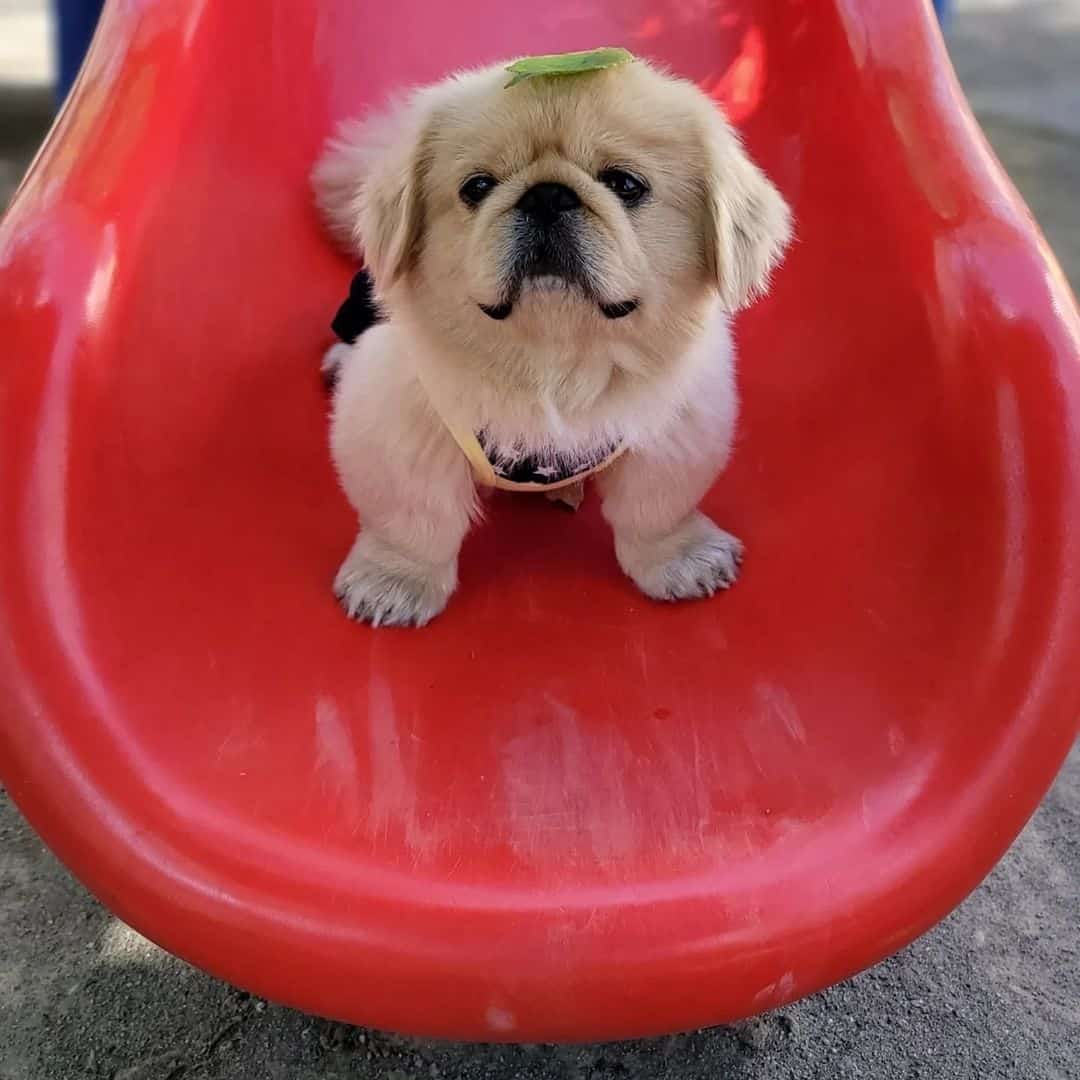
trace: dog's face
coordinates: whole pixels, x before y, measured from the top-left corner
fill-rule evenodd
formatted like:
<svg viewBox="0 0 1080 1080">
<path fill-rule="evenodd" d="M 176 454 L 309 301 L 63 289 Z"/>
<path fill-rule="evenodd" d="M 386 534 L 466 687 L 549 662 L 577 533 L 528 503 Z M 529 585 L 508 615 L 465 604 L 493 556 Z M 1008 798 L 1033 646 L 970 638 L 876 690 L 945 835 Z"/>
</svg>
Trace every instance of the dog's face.
<svg viewBox="0 0 1080 1080">
<path fill-rule="evenodd" d="M 340 234 L 349 234 L 363 251 L 382 299 L 392 310 L 406 308 L 410 319 L 426 321 L 445 339 L 481 352 L 551 341 L 581 344 L 606 338 L 633 339 L 659 362 L 689 336 L 716 297 L 733 312 L 763 288 L 789 237 L 788 209 L 775 189 L 745 154 L 717 107 L 695 87 L 637 62 L 615 69 L 560 78 L 535 78 L 508 89 L 504 67 L 466 74 L 419 92 L 395 112 L 347 132 L 315 174 L 320 200 Z"/>
</svg>

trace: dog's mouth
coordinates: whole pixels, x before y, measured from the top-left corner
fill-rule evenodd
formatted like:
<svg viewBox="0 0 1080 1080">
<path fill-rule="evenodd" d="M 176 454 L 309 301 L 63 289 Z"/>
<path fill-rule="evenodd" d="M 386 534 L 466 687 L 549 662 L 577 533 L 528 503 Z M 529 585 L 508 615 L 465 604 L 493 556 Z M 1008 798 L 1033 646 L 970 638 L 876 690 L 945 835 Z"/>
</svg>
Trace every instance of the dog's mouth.
<svg viewBox="0 0 1080 1080">
<path fill-rule="evenodd" d="M 601 302 L 597 305 L 600 312 L 607 320 L 616 320 L 621 319 L 633 313 L 639 306 L 639 300 L 631 300 L 611 303 Z M 487 316 L 496 321 L 502 321 L 510 317 L 516 304 L 509 300 L 495 305 L 478 304 L 480 310 Z"/>
<path fill-rule="evenodd" d="M 594 303 L 605 319 L 612 320 L 622 319 L 631 314 L 641 305 L 637 298 L 613 302 L 599 299 L 585 281 L 542 264 L 538 264 L 521 277 L 503 300 L 493 305 L 479 304 L 480 310 L 488 317 L 496 321 L 503 321 L 511 316 L 517 304 L 525 293 L 540 294 L 554 294 L 570 292 L 577 292 L 585 299 Z"/>
<path fill-rule="evenodd" d="M 637 299 L 611 303 L 601 301 L 597 306 L 602 315 L 609 320 L 616 320 L 621 319 L 633 313 L 639 306 L 639 301 Z M 478 304 L 480 310 L 487 316 L 496 321 L 502 321 L 510 317 L 513 312 L 515 305 L 514 301 L 508 300 L 501 303 L 493 305 Z"/>
<path fill-rule="evenodd" d="M 635 299 L 613 303 L 600 303 L 599 308 L 604 317 L 610 320 L 615 320 L 623 318 L 633 313 L 638 307 L 640 302 Z"/>
<path fill-rule="evenodd" d="M 575 293 L 588 302 L 594 304 L 606 320 L 619 320 L 631 314 L 640 306 L 640 299 L 634 298 L 618 301 L 610 301 L 598 295 L 587 262 L 570 236 L 558 236 L 531 231 L 521 233 L 500 302 L 491 305 L 479 304 L 480 310 L 491 319 L 499 322 L 509 318 L 524 295 L 553 295 L 563 293 Z"/>
<path fill-rule="evenodd" d="M 506 319 L 511 315 L 514 305 L 510 300 L 496 305 L 490 305 L 478 304 L 481 311 L 490 318 L 496 321 L 502 321 Z"/>
</svg>

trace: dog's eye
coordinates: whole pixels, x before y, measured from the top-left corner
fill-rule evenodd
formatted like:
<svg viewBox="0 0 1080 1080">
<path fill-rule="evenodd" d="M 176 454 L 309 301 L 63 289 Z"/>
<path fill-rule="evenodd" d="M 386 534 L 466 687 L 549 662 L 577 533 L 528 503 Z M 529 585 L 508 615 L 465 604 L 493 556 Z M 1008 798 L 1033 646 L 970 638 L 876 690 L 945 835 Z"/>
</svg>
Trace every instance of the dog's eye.
<svg viewBox="0 0 1080 1080">
<path fill-rule="evenodd" d="M 487 174 L 477 174 L 466 180 L 459 190 L 460 197 L 465 204 L 471 207 L 477 206 L 497 185 L 495 178 Z"/>
<path fill-rule="evenodd" d="M 599 180 L 615 194 L 621 201 L 630 206 L 635 205 L 642 200 L 649 190 L 648 186 L 644 180 L 624 170 L 618 169 L 607 169 L 599 175 Z"/>
</svg>

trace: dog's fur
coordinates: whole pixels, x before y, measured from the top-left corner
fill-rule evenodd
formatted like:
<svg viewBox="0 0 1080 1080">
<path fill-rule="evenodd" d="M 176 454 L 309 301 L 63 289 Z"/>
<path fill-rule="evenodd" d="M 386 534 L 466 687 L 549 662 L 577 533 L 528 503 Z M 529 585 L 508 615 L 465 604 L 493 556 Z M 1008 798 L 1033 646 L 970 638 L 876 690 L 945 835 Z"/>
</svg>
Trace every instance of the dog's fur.
<svg viewBox="0 0 1080 1080">
<path fill-rule="evenodd" d="M 622 441 L 628 450 L 597 479 L 620 565 L 648 596 L 668 600 L 707 596 L 735 581 L 742 545 L 695 508 L 728 458 L 737 410 L 729 316 L 763 292 L 790 236 L 789 211 L 778 192 L 749 158 L 715 104 L 694 86 L 639 61 L 610 70 L 559 78 L 533 78 L 507 90 L 505 65 L 463 74 L 416 92 L 384 113 L 343 126 L 312 174 L 318 202 L 335 236 L 369 265 L 385 321 L 365 332 L 351 349 L 335 346 L 329 361 L 340 366 L 330 439 L 343 487 L 361 517 L 362 530 L 336 578 L 335 589 L 348 615 L 379 625 L 422 625 L 443 610 L 456 585 L 458 549 L 479 507 L 470 468 L 439 414 L 502 445 L 536 452 Z M 561 183 L 581 201 L 544 250 L 559 263 L 530 276 L 518 204 L 525 192 L 540 183 Z M 597 177 L 616 167 L 646 180 L 650 192 L 637 206 L 627 206 Z M 499 181 L 478 206 L 466 206 L 459 193 L 464 181 L 482 172 Z M 604 314 L 608 310 L 637 304 L 625 318 Z"/>
</svg>

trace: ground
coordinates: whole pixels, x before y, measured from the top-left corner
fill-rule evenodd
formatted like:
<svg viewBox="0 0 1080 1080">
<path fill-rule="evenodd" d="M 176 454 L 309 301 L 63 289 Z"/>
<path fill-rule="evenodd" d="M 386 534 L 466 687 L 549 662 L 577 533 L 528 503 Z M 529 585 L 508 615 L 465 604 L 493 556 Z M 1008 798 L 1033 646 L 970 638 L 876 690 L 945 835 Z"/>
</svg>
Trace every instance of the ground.
<svg viewBox="0 0 1080 1080">
<path fill-rule="evenodd" d="M 0 1080 L 396 1080 L 654 1077 L 676 1080 L 916 1080 L 1076 1080 L 1080 1071 L 1080 752 L 1076 750 L 1030 825 L 986 882 L 945 922 L 901 954 L 842 985 L 754 1022 L 663 1039 L 592 1047 L 485 1047 L 417 1041 L 326 1022 L 251 997 L 210 978 L 155 948 L 102 909 L 56 862 L 0 791 Z M 992 144 L 1037 216 L 1075 287 L 1080 281 L 1080 66 L 1080 0 L 960 0 L 949 36 L 956 66 Z M 48 61 L 36 38 L 41 26 L 39 0 L 0 0 L 0 205 L 6 199 L 48 121 L 51 105 L 40 85 Z"/>
</svg>

